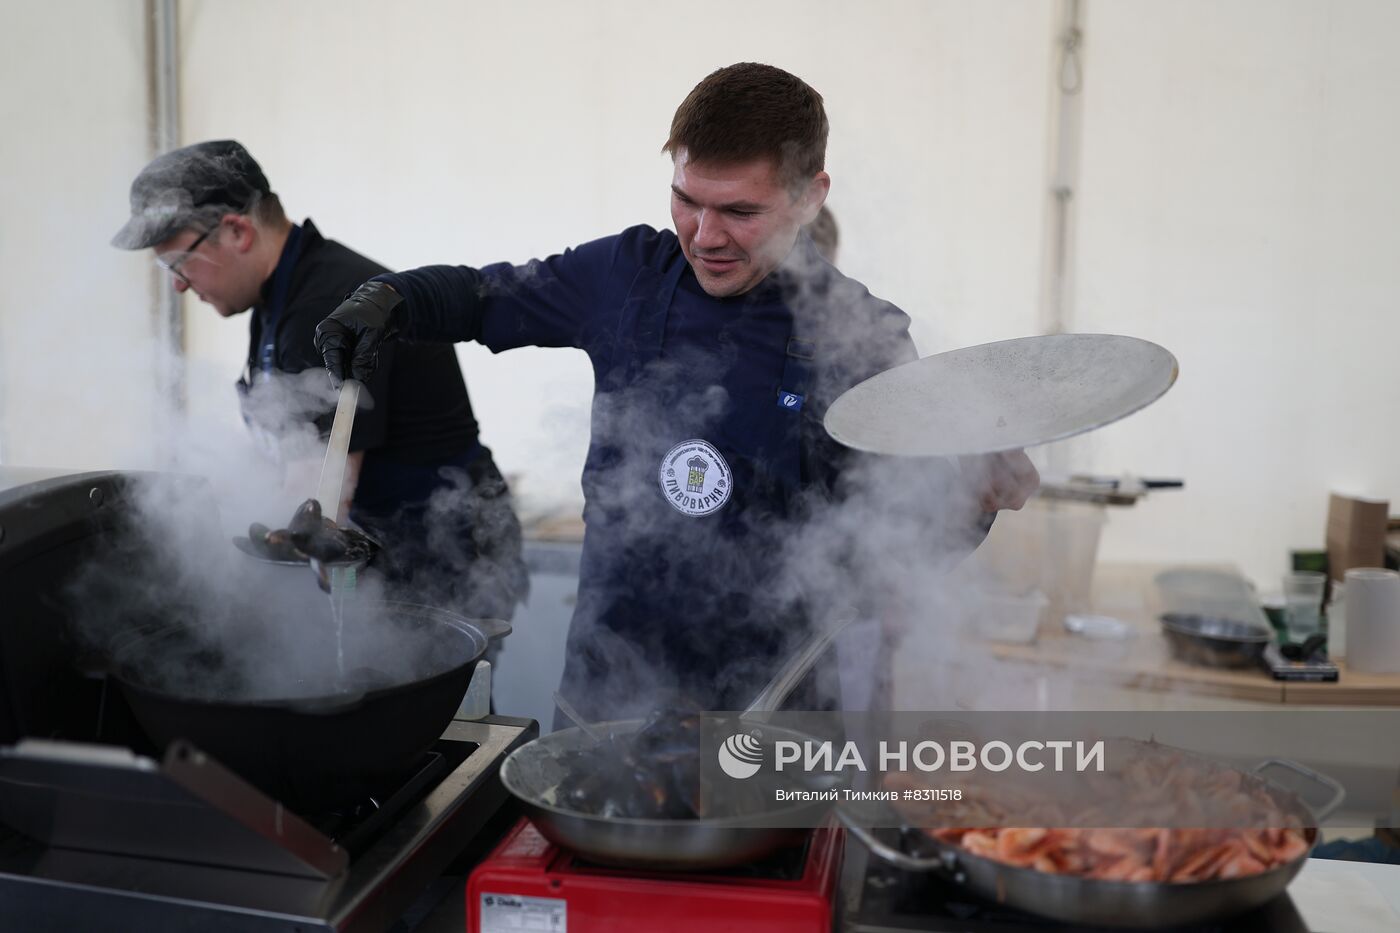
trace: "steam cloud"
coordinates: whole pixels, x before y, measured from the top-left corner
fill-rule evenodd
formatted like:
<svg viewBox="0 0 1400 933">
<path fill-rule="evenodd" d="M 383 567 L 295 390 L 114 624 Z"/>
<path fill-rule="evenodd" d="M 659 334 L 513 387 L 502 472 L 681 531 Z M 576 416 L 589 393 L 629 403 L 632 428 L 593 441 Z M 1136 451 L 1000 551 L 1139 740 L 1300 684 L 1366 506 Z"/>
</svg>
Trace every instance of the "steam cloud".
<svg viewBox="0 0 1400 933">
<path fill-rule="evenodd" d="M 230 540 L 256 522 L 283 528 L 298 504 L 312 494 L 325 444 L 307 418 L 333 406 L 334 394 L 324 373 L 318 370 L 261 381 L 250 391 L 245 408 L 260 426 L 257 438 L 232 421 L 209 422 L 165 411 L 166 438 L 137 455 L 156 471 L 139 474 L 90 561 L 76 571 L 64 594 L 78 636 L 91 648 L 144 683 L 174 695 L 228 701 L 288 699 L 328 695 L 422 679 L 465 660 L 453 644 L 406 625 L 382 603 L 389 600 L 462 610 L 462 592 L 484 591 L 506 616 L 513 607 L 501 579 L 518 568 L 487 560 L 474 570 L 469 589 L 448 574 L 418 575 L 412 591 L 388 586 L 374 572 L 361 573 L 347 605 L 341 640 L 328 602 L 307 565 L 284 566 L 257 561 L 236 549 Z M 467 529 L 481 494 L 464 474 L 434 496 L 423 519 L 428 545 L 446 556 L 448 567 L 471 547 Z M 284 464 L 297 460 L 311 467 L 284 475 Z M 499 530 L 475 526 L 470 534 L 483 537 Z"/>
<path fill-rule="evenodd" d="M 996 681 L 949 621 L 967 615 L 984 582 L 974 573 L 949 574 L 983 538 L 974 493 L 981 478 L 951 463 L 855 455 L 835 501 L 817 493 L 804 497 L 796 514 L 747 529 L 771 544 L 780 570 L 772 575 L 721 549 L 706 555 L 725 587 L 708 595 L 706 606 L 677 606 L 675 617 L 657 621 L 658 637 L 685 640 L 698 651 L 723 652 L 732 683 L 719 683 L 720 692 L 766 681 L 774 650 L 784 656 L 799 635 L 799 609 L 822 621 L 839 607 L 852 607 L 863 623 L 843 679 L 858 683 L 876 677 L 875 647 L 939 661 L 956 655 L 976 669 L 983 694 L 996 691 Z M 195 677 L 179 664 L 156 675 L 173 690 L 262 698 L 307 695 L 340 684 L 329 607 L 306 569 L 258 565 L 228 543 L 255 521 L 279 527 L 311 490 L 286 487 L 278 463 L 259 454 L 245 432 L 230 424 L 204 425 L 171 417 L 170 456 L 155 465 L 160 470 L 206 478 L 203 485 L 181 477 L 153 476 L 143 486 L 135 522 L 120 531 L 112 560 L 85 568 L 71 591 L 77 619 L 90 641 L 112 650 L 120 633 L 169 622 L 198 620 L 200 637 L 231 658 L 236 675 L 216 682 Z M 488 542 L 502 530 L 482 507 L 482 493 L 467 476 L 451 474 L 424 514 L 422 548 L 448 564 L 466 566 L 473 551 L 486 552 L 469 574 L 416 575 L 411 592 L 385 592 L 369 576 L 360 579 L 359 604 L 392 596 L 478 615 L 507 616 L 522 585 L 519 565 L 490 553 Z M 661 410 L 655 397 L 625 390 L 596 395 L 593 416 L 600 427 L 624 441 L 592 483 L 588 508 L 621 523 L 625 538 L 645 543 L 669 532 L 648 517 L 655 514 L 657 452 L 675 443 L 675 409 Z M 258 384 L 248 400 L 278 459 L 319 461 L 324 447 L 305 415 L 333 407 L 333 394 L 322 372 L 310 372 Z M 789 302 L 801 309 L 821 300 L 819 344 L 874 372 L 888 363 L 877 356 L 883 341 L 847 312 L 862 295 L 820 292 L 824 269 L 798 248 L 783 267 Z M 609 666 L 605 680 L 589 685 L 592 702 L 620 714 L 645 712 L 677 687 L 685 687 L 690 672 L 664 669 L 649 651 L 594 629 Z M 356 640 L 345 668 L 372 667 L 393 678 L 420 675 L 434 663 L 421 650 L 355 610 L 355 628 L 371 634 Z M 702 422 L 730 403 L 723 390 L 701 385 L 679 406 Z M 684 583 L 685 567 L 672 565 L 634 585 L 664 591 Z M 953 705 L 955 698 L 932 679 L 922 699 L 929 709 Z M 705 630 L 701 622 L 718 614 L 732 620 L 738 639 Z M 737 360 L 738 346 L 724 342 L 714 351 L 723 367 Z M 581 592 L 579 620 L 586 629 L 598 608 Z M 656 363 L 684 371 L 693 361 L 682 357 Z M 484 601 L 468 607 L 466 592 Z"/>
</svg>

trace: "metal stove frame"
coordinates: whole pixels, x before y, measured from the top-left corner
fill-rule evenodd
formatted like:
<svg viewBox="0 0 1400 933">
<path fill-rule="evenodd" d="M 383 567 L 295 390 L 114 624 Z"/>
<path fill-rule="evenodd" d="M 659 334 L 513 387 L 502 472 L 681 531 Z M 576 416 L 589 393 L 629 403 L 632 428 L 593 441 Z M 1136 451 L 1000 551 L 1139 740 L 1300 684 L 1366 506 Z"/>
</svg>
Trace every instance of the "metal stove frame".
<svg viewBox="0 0 1400 933">
<path fill-rule="evenodd" d="M 501 762 L 510 751 L 539 734 L 534 720 L 489 715 L 479 721 L 453 720 L 442 738 L 475 743 L 478 747 L 339 875 L 326 879 L 45 846 L 18 836 L 0 842 L 0 914 L 7 927 L 37 933 L 105 928 L 175 931 L 273 933 L 373 933 L 390 928 L 507 802 L 508 795 L 496 777 Z"/>
</svg>

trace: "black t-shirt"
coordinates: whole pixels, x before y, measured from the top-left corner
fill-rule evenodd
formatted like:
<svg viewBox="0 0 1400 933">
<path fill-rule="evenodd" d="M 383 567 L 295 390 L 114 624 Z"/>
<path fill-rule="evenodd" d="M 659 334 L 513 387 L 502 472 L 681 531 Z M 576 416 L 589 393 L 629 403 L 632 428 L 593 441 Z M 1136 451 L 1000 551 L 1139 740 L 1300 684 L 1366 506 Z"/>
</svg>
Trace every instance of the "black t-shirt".
<svg viewBox="0 0 1400 933">
<path fill-rule="evenodd" d="M 375 407 L 357 411 L 350 446 L 351 451 L 365 451 L 367 468 L 375 459 L 422 466 L 463 459 L 477 447 L 478 430 L 457 358 L 450 344 L 389 341 L 380 348 L 378 368 L 367 387 Z M 262 359 L 277 274 L 269 278 L 250 321 L 249 374 L 256 374 L 266 363 L 283 374 L 324 368 L 313 342 L 315 327 L 355 288 L 386 268 L 334 241 L 323 238 L 309 218 L 289 241 L 278 270 L 292 262 L 286 295 L 272 328 L 270 359 Z M 333 410 L 327 410 L 316 420 L 323 432 L 328 431 Z"/>
</svg>

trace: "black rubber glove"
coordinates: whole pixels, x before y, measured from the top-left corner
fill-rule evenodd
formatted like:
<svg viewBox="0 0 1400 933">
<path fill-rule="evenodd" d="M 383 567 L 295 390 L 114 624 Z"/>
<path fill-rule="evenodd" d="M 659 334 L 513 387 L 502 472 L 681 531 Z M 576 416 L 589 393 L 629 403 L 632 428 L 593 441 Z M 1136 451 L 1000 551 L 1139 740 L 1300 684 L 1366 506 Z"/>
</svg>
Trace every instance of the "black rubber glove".
<svg viewBox="0 0 1400 933">
<path fill-rule="evenodd" d="M 366 383 L 377 366 L 378 350 L 382 342 L 392 338 L 397 332 L 392 313 L 395 307 L 402 303 L 403 298 L 384 282 L 370 282 L 361 286 L 347 298 L 315 329 L 315 344 L 337 389 L 347 377 Z"/>
</svg>

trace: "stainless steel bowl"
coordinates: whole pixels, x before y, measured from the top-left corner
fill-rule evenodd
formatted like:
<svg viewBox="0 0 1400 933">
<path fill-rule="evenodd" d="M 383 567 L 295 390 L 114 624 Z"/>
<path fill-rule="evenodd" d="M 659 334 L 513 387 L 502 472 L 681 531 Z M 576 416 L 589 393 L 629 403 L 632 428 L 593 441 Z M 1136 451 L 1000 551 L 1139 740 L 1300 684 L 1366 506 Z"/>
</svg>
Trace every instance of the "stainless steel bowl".
<svg viewBox="0 0 1400 933">
<path fill-rule="evenodd" d="M 1185 613 L 1166 613 L 1159 618 L 1176 657 L 1187 662 L 1211 667 L 1242 668 L 1261 664 L 1264 650 L 1273 639 L 1273 632 L 1265 627 L 1231 618 Z"/>
</svg>

